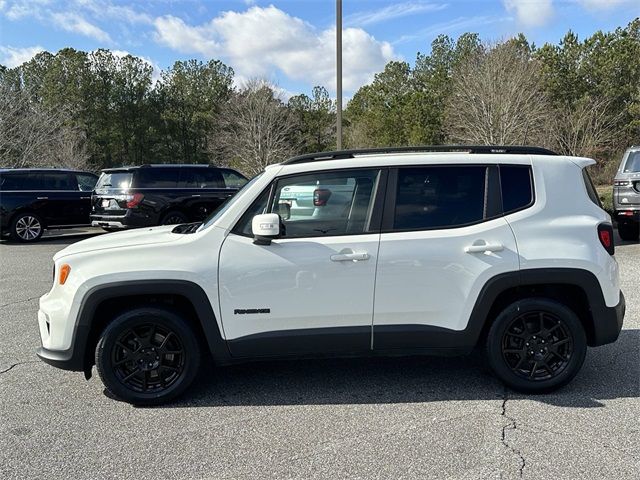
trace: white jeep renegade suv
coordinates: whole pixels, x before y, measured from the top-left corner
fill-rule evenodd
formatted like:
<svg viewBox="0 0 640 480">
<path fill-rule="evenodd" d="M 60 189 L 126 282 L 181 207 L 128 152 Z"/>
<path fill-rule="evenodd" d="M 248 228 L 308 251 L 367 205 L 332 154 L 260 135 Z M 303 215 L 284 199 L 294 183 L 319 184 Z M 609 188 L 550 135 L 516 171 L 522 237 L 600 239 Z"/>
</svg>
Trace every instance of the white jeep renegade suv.
<svg viewBox="0 0 640 480">
<path fill-rule="evenodd" d="M 157 404 L 176 397 L 192 383 L 202 361 L 220 365 L 282 356 L 464 354 L 483 344 L 495 374 L 509 387 L 526 392 L 548 391 L 568 383 L 580 370 L 587 348 L 615 341 L 621 329 L 625 303 L 620 289 L 610 216 L 603 211 L 585 169 L 594 160 L 560 156 L 544 149 L 529 147 L 464 147 L 456 146 L 331 152 L 298 157 L 267 168 L 203 224 L 156 227 L 109 234 L 72 244 L 55 255 L 54 286 L 40 301 L 38 316 L 42 345 L 37 354 L 44 361 L 60 368 L 84 371 L 88 379 L 94 362 L 105 386 L 119 398 L 137 404 Z"/>
</svg>

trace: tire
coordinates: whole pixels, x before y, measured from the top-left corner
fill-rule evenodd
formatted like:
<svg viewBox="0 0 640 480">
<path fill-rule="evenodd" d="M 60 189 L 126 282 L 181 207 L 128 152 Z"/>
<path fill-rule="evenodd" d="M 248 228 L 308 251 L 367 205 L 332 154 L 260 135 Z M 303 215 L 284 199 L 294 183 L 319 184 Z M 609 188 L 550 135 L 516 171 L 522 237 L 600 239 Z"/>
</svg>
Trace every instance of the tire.
<svg viewBox="0 0 640 480">
<path fill-rule="evenodd" d="M 11 223 L 10 233 L 12 238 L 17 241 L 26 243 L 31 242 L 35 242 L 41 238 L 45 228 L 41 218 L 37 214 L 29 212 L 24 212 L 16 215 L 13 219 Z"/>
<path fill-rule="evenodd" d="M 161 225 L 172 225 L 186 223 L 190 220 L 182 213 L 178 211 L 168 211 L 162 218 Z"/>
<path fill-rule="evenodd" d="M 584 361 L 587 348 L 586 334 L 580 320 L 572 310 L 557 301 L 543 298 L 530 298 L 515 302 L 502 311 L 491 326 L 487 340 L 487 355 L 490 366 L 499 379 L 514 390 L 526 393 L 543 393 L 552 391 L 569 383 L 578 373 Z"/>
<path fill-rule="evenodd" d="M 200 366 L 201 356 L 200 345 L 193 331 L 186 321 L 177 313 L 164 309 L 152 307 L 141 307 L 121 314 L 113 320 L 101 334 L 95 352 L 95 361 L 98 373 L 107 390 L 114 396 L 133 405 L 148 406 L 163 404 L 179 396 L 190 386 L 196 377 Z"/>
<path fill-rule="evenodd" d="M 618 224 L 618 232 L 621 239 L 627 241 L 636 241 L 640 239 L 640 222 L 635 224 Z"/>
</svg>

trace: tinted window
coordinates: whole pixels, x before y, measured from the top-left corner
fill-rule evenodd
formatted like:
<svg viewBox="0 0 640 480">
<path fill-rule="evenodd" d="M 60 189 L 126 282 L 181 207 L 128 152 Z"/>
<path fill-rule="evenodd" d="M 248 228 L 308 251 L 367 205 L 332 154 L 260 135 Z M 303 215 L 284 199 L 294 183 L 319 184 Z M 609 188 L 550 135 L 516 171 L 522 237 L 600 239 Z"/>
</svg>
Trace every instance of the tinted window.
<svg viewBox="0 0 640 480">
<path fill-rule="evenodd" d="M 182 168 L 180 174 L 180 187 L 185 188 L 224 188 L 224 184 L 222 176 L 219 170 L 211 168 Z"/>
<path fill-rule="evenodd" d="M 125 189 L 130 187 L 132 182 L 133 174 L 132 172 L 103 172 L 100 176 L 97 183 L 95 187 L 96 189 L 109 188 L 120 188 Z"/>
<path fill-rule="evenodd" d="M 238 173 L 231 170 L 221 170 L 222 175 L 224 179 L 225 186 L 228 188 L 240 188 L 247 183 L 247 179 L 242 176 Z"/>
<path fill-rule="evenodd" d="M 270 206 L 269 211 L 280 214 L 285 227 L 281 236 L 287 238 L 328 236 L 363 233 L 368 231 L 372 212 L 379 170 L 354 170 L 337 172 L 320 172 L 285 178 L 278 181 L 275 187 L 273 202 Z"/>
<path fill-rule="evenodd" d="M 78 186 L 75 177 L 71 173 L 53 172 L 41 173 L 42 190 L 78 190 Z"/>
<path fill-rule="evenodd" d="M 180 169 L 176 168 L 156 167 L 149 167 L 145 168 L 140 168 L 136 173 L 136 187 L 141 188 L 176 188 L 178 184 Z"/>
<path fill-rule="evenodd" d="M 95 187 L 97 178 L 93 175 L 87 174 L 76 174 L 77 181 L 79 190 L 84 192 L 88 192 L 93 191 L 94 187 Z"/>
<path fill-rule="evenodd" d="M 5 173 L 0 176 L 0 187 L 3 191 L 22 190 L 40 190 L 40 178 L 36 174 L 24 172 L 20 173 Z"/>
<path fill-rule="evenodd" d="M 393 230 L 413 230 L 447 228 L 479 222 L 484 218 L 485 204 L 485 187 L 486 167 L 480 166 L 448 167 L 420 167 L 399 169 Z"/>
<path fill-rule="evenodd" d="M 503 210 L 505 214 L 524 208 L 531 204 L 533 200 L 533 195 L 531 175 L 531 170 L 529 166 L 500 165 L 500 175 L 503 206 Z"/>
<path fill-rule="evenodd" d="M 583 168 L 582 172 L 585 185 L 588 195 L 592 202 L 601 208 L 602 208 L 602 204 L 599 197 L 597 192 L 594 186 L 591 178 L 586 168 Z"/>
<path fill-rule="evenodd" d="M 640 172 L 640 151 L 630 151 L 623 170 L 624 173 Z"/>
</svg>

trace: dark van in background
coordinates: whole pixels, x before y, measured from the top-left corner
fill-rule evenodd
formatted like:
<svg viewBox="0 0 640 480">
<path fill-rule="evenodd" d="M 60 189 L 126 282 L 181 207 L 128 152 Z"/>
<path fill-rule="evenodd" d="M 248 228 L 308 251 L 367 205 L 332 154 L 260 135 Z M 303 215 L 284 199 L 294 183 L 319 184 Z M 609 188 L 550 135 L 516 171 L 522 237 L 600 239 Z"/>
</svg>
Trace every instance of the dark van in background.
<svg viewBox="0 0 640 480">
<path fill-rule="evenodd" d="M 30 242 L 38 240 L 46 229 L 86 226 L 90 224 L 91 193 L 98 178 L 95 174 L 81 171 L 58 169 L 0 169 L 0 232 L 3 237 L 10 235 L 15 241 Z"/>
<path fill-rule="evenodd" d="M 247 182 L 246 178 L 235 170 L 207 165 L 143 165 L 130 167 L 107 169 L 103 170 L 95 189 L 92 199 L 91 222 L 93 226 L 99 226 L 108 231 L 129 228 L 176 224 L 199 221 L 203 220 L 226 200 L 233 195 Z"/>
</svg>

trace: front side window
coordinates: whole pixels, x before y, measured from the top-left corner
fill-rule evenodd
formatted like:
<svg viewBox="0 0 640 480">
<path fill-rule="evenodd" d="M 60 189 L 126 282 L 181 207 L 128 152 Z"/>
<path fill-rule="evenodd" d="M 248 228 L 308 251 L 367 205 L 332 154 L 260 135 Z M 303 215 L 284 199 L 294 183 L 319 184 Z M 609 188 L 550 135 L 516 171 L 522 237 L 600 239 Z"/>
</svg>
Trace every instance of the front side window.
<svg viewBox="0 0 640 480">
<path fill-rule="evenodd" d="M 380 170 L 367 169 L 332 172 L 319 172 L 282 178 L 260 195 L 243 215 L 233 231 L 244 236 L 251 236 L 251 221 L 254 215 L 265 213 L 278 213 L 282 219 L 283 227 L 280 237 L 285 238 L 296 238 L 330 236 L 366 233 L 376 228 L 371 226 L 374 200 L 380 175 Z"/>
<path fill-rule="evenodd" d="M 487 167 L 483 166 L 429 166 L 404 168 L 398 169 L 398 179 L 396 191 L 393 230 L 401 231 L 449 228 L 467 225 L 482 221 L 485 217 L 485 191 Z"/>
<path fill-rule="evenodd" d="M 222 175 L 224 179 L 224 181 L 226 188 L 240 188 L 247 183 L 247 179 L 242 176 L 236 172 L 229 170 L 221 170 Z"/>
</svg>

